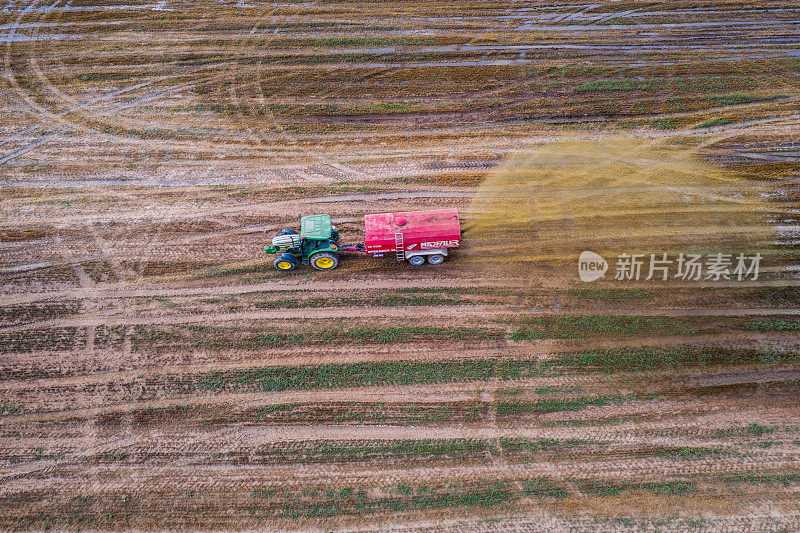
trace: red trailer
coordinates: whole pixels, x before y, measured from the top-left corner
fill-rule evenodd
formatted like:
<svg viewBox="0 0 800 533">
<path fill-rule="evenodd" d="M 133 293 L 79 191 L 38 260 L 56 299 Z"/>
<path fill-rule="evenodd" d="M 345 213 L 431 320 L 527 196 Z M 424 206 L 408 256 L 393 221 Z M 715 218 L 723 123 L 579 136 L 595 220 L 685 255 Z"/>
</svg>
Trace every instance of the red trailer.
<svg viewBox="0 0 800 533">
<path fill-rule="evenodd" d="M 461 240 L 460 224 L 457 211 L 453 208 L 436 210 L 390 213 L 370 214 L 365 216 L 365 242 L 366 252 L 377 256 L 394 252 L 398 261 L 408 260 L 412 265 L 421 266 L 426 260 L 432 264 L 440 264 L 448 253 L 448 249 L 459 247 Z"/>
</svg>

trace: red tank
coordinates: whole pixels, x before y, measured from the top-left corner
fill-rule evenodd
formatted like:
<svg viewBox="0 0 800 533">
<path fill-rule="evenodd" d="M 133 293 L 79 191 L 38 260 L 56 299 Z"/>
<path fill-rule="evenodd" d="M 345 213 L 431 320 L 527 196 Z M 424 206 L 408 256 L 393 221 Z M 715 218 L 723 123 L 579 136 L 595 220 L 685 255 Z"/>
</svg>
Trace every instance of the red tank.
<svg viewBox="0 0 800 533">
<path fill-rule="evenodd" d="M 426 250 L 459 247 L 461 238 L 460 225 L 457 210 L 453 209 L 373 214 L 365 215 L 365 244 L 367 253 L 381 253 L 403 251 Z"/>
</svg>

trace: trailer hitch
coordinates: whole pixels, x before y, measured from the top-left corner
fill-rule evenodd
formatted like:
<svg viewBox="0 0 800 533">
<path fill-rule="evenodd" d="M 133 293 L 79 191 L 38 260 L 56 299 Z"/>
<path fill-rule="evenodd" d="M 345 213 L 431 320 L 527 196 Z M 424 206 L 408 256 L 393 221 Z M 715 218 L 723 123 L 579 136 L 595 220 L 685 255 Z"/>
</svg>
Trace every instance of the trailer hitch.
<svg viewBox="0 0 800 533">
<path fill-rule="evenodd" d="M 354 243 L 350 243 L 339 245 L 339 251 L 344 252 L 367 253 L 366 246 L 363 242 L 358 242 Z"/>
</svg>

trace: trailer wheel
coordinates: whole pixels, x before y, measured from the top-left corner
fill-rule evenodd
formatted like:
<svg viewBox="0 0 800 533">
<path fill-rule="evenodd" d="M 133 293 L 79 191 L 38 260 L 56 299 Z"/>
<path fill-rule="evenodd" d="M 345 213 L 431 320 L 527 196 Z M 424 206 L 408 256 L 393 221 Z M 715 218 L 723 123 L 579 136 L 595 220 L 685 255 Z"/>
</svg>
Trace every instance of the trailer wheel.
<svg viewBox="0 0 800 533">
<path fill-rule="evenodd" d="M 314 254 L 310 258 L 310 262 L 313 267 L 318 270 L 330 270 L 336 268 L 338 265 L 338 259 L 336 255 L 328 252 L 319 252 Z"/>
<path fill-rule="evenodd" d="M 421 255 L 416 255 L 408 258 L 408 261 L 411 265 L 416 266 L 420 266 L 424 264 L 425 262 L 425 256 Z"/>
<path fill-rule="evenodd" d="M 427 261 L 432 265 L 436 265 L 440 264 L 444 261 L 445 257 L 443 255 L 439 254 L 434 254 L 427 256 Z"/>
<path fill-rule="evenodd" d="M 279 270 L 285 271 L 289 271 L 295 269 L 298 263 L 296 258 L 290 254 L 284 253 L 277 257 L 274 261 L 274 267 Z"/>
</svg>

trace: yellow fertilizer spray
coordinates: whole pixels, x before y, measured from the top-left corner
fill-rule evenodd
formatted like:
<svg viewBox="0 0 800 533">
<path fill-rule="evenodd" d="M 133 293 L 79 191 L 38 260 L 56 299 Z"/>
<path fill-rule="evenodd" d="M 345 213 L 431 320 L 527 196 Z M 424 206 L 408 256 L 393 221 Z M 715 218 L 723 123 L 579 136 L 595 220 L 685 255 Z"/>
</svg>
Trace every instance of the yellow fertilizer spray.
<svg viewBox="0 0 800 533">
<path fill-rule="evenodd" d="M 575 279 L 574 267 L 580 254 L 587 250 L 607 258 L 623 254 L 662 255 L 754 252 L 770 241 L 774 232 L 767 223 L 760 187 L 737 176 L 731 171 L 704 161 L 694 152 L 683 147 L 629 138 L 618 138 L 601 141 L 560 141 L 511 157 L 486 178 L 470 206 L 467 234 L 473 257 L 478 263 L 500 270 L 497 275 L 523 275 L 530 267 L 566 273 L 568 279 Z"/>
</svg>

